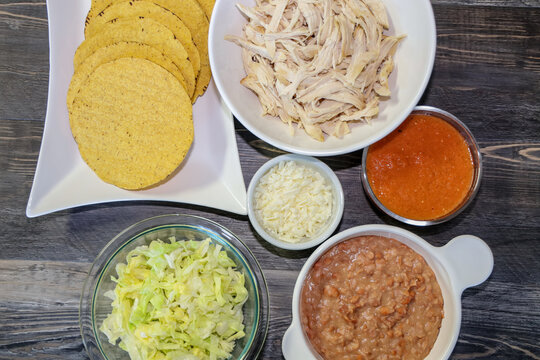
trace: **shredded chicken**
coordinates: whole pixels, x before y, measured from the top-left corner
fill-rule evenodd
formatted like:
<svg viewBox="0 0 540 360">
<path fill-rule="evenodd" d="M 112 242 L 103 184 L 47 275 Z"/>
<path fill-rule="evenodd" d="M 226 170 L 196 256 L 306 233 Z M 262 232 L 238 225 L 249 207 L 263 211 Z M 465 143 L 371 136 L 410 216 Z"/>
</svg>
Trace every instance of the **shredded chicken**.
<svg viewBox="0 0 540 360">
<path fill-rule="evenodd" d="M 262 115 L 278 117 L 289 126 L 291 134 L 294 134 L 294 124 L 318 141 L 324 141 L 325 135 L 342 137 L 350 132 L 349 122 L 368 122 L 378 114 L 380 97 L 387 98 L 391 95 L 388 78 L 394 67 L 393 57 L 398 43 L 405 36 L 388 36 L 382 33 L 390 27 L 382 0 L 256 0 L 256 6 L 251 9 L 237 3 L 237 8 L 249 20 L 243 30 L 243 37 L 229 35 L 224 38 L 243 48 L 242 59 L 247 75 L 240 83 L 258 95 L 262 108 Z"/>
</svg>

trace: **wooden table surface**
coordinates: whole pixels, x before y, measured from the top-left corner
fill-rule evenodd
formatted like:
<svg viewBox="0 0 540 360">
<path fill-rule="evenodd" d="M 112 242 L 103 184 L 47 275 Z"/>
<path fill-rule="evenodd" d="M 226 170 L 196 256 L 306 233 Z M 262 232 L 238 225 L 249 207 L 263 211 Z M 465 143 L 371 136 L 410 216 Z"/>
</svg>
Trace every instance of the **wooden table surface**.
<svg viewBox="0 0 540 360">
<path fill-rule="evenodd" d="M 539 0 L 432 0 L 437 27 L 437 54 L 431 81 L 420 103 L 445 109 L 462 119 L 477 138 L 483 155 L 484 174 L 477 198 L 460 216 L 444 224 L 426 228 L 405 226 L 383 215 L 371 206 L 360 185 L 361 151 L 323 159 L 337 174 L 343 185 L 346 201 L 343 219 L 338 230 L 344 230 L 356 225 L 378 223 L 397 225 L 412 231 L 438 247 L 459 234 L 474 234 L 484 239 L 494 252 L 495 266 L 492 275 L 483 285 L 464 291 L 462 328 L 453 359 L 540 359 L 540 6 Z M 79 331 L 78 316 L 79 297 L 85 276 L 94 258 L 111 238 L 132 223 L 151 216 L 170 213 L 194 214 L 209 218 L 229 228 L 247 243 L 260 262 L 267 278 L 271 300 L 270 329 L 260 359 L 281 359 L 281 339 L 291 320 L 291 296 L 297 273 L 312 251 L 290 252 L 276 249 L 256 236 L 246 217 L 202 207 L 156 202 L 116 203 L 82 207 L 31 219 L 25 217 L 25 209 L 31 187 L 41 142 L 46 108 L 49 60 L 46 3 L 42 0 L 0 0 L 0 359 L 87 359 Z M 258 139 L 235 121 L 236 134 L 245 184 L 263 163 L 281 152 Z"/>
</svg>

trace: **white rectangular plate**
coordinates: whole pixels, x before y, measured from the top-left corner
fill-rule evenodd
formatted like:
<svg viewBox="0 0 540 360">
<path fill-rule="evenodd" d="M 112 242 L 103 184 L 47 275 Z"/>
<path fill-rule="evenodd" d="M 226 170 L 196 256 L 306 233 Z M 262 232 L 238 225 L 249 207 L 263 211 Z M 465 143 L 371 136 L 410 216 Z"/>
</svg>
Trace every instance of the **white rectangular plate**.
<svg viewBox="0 0 540 360">
<path fill-rule="evenodd" d="M 83 39 L 85 18 L 90 6 L 90 0 L 47 0 L 49 31 L 50 65 L 48 101 L 43 137 L 36 171 L 26 211 L 27 217 L 34 217 L 60 210 L 85 205 L 117 201 L 144 200 L 177 202 L 206 206 L 244 215 L 246 214 L 246 190 L 242 175 L 231 113 L 222 102 L 215 85 L 211 82 L 204 96 L 199 98 L 193 108 L 193 116 L 195 133 L 192 147 L 176 175 L 164 184 L 151 189 L 140 191 L 128 191 L 103 182 L 83 161 L 71 133 L 66 102 L 66 96 L 73 71 L 73 57 L 76 49 Z"/>
</svg>

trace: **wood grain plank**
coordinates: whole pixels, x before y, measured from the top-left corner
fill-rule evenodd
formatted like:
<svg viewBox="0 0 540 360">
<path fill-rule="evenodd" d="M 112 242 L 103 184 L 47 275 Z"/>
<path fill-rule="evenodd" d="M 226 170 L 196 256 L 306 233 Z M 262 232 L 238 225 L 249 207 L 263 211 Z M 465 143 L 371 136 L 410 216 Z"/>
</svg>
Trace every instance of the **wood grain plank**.
<svg viewBox="0 0 540 360">
<path fill-rule="evenodd" d="M 490 8 L 434 5 L 437 20 L 438 44 L 435 64 L 429 88 L 422 99 L 421 103 L 442 108 L 456 115 L 469 126 L 479 141 L 483 142 L 488 135 L 490 141 L 501 140 L 502 145 L 511 143 L 512 139 L 520 139 L 520 142 L 537 142 L 540 125 L 538 121 L 540 110 L 539 92 L 540 86 L 540 29 L 537 21 L 533 19 L 539 15 L 538 10 L 525 8 L 511 11 L 501 8 Z"/>
<path fill-rule="evenodd" d="M 39 310 L 46 308 L 77 308 L 79 303 L 78 299 L 82 290 L 82 284 L 90 267 L 89 263 L 45 261 L 36 261 L 0 260 L 0 284 L 3 290 L 0 294 L 1 303 L 18 303 L 24 308 Z M 2 326 L 6 325 L 5 321 Z"/>
<path fill-rule="evenodd" d="M 537 336 L 529 334 L 508 333 L 504 334 L 503 333 L 492 336 L 486 336 L 486 329 L 473 328 L 461 333 L 454 352 L 451 357 L 451 359 L 461 360 L 470 359 L 532 359 L 536 360 L 540 359 L 540 350 Z"/>
<path fill-rule="evenodd" d="M 307 258 L 311 252 L 289 252 L 273 248 L 257 236 L 247 221 L 246 217 L 233 215 L 196 206 L 142 202 L 132 203 L 118 203 L 84 207 L 34 219 L 26 219 L 24 212 L 35 168 L 40 141 L 41 123 L 30 121 L 9 120 L 3 121 L 0 127 L 0 152 L 7 155 L 0 158 L 0 170 L 5 180 L 0 183 L 0 215 L 5 220 L 2 258 L 37 259 L 41 256 L 50 256 L 50 260 L 64 260 L 91 261 L 101 248 L 116 234 L 134 222 L 150 216 L 168 212 L 187 212 L 211 218 L 239 234 L 268 265 L 297 270 L 299 260 Z M 511 226 L 535 229 L 525 239 L 533 239 L 538 233 L 534 216 L 523 216 L 538 211 L 540 188 L 538 180 L 540 164 L 534 149 L 540 148 L 540 142 L 527 142 L 520 144 L 485 141 L 480 143 L 484 157 L 484 176 L 478 196 L 469 209 L 454 221 L 440 227 L 443 231 L 454 229 L 450 236 L 469 226 L 475 227 L 494 224 L 494 234 L 503 229 L 499 234 L 504 235 L 511 232 Z M 339 229 L 344 229 L 358 224 L 388 221 L 397 225 L 373 209 L 360 186 L 361 151 L 348 155 L 322 159 L 333 168 L 344 185 L 347 199 L 345 215 Z M 246 185 L 250 181 L 253 174 L 269 157 L 280 153 L 275 151 L 264 154 L 252 150 L 253 137 L 242 130 L 237 138 Z M 443 243 L 449 239 L 437 240 L 431 230 L 411 228 L 438 244 Z M 520 206 L 512 212 L 504 211 L 509 200 Z M 519 224 L 509 223 L 517 213 Z M 35 253 L 26 253 L 29 248 L 37 249 Z M 17 240 L 22 237 L 26 238 L 25 243 Z M 524 253 L 531 249 L 532 244 L 522 252 Z M 501 188 L 513 190 L 500 192 Z M 510 135 L 515 139 L 519 135 Z"/>
<path fill-rule="evenodd" d="M 479 63 L 490 66 L 517 68 L 536 72 L 540 72 L 540 49 L 536 46 L 540 44 L 539 23 L 533 20 L 540 14 L 540 9 L 523 8 L 510 12 L 503 8 L 499 9 L 476 7 L 470 7 L 454 6 L 450 7 L 434 6 L 434 10 L 437 21 L 437 34 L 438 46 L 437 59 L 441 61 L 450 61 L 457 64 L 470 64 Z M 437 16 L 443 12 L 445 16 Z"/>
<path fill-rule="evenodd" d="M 47 359 L 60 357 L 67 359 L 80 359 L 86 356 L 79 333 L 78 314 L 79 299 L 83 281 L 91 264 L 85 263 L 42 261 L 20 261 L 8 260 L 0 262 L 0 317 L 0 359 L 22 359 L 26 358 Z"/>
<path fill-rule="evenodd" d="M 474 6 L 497 7 L 504 7 L 508 8 L 515 7 L 540 7 L 540 0 L 431 0 L 432 5 L 451 5 Z"/>
<path fill-rule="evenodd" d="M 47 261 L 0 260 L 0 288 L 5 289 L 0 294 L 0 335 L 0 358 L 24 358 L 30 349 L 36 359 L 46 358 L 52 354 L 60 355 L 70 359 L 83 356 L 81 340 L 79 336 L 78 317 L 79 294 L 91 263 Z M 466 291 L 463 298 L 463 326 L 474 331 L 462 333 L 453 357 L 457 359 L 471 358 L 470 348 L 475 347 L 474 355 L 483 354 L 497 359 L 516 352 L 534 359 L 539 347 L 529 335 L 523 339 L 514 334 L 535 334 L 539 314 L 529 314 L 530 304 L 540 297 L 540 286 L 536 285 L 521 286 L 491 281 L 479 288 Z M 281 339 L 291 320 L 290 306 L 292 299 L 292 292 L 297 275 L 297 271 L 266 270 L 265 275 L 271 290 L 270 309 L 271 327 L 265 348 L 260 358 L 265 359 L 281 358 Z M 488 336 L 474 332 L 478 324 L 482 324 L 483 330 L 488 329 L 496 336 Z M 513 326 L 507 327 L 508 316 L 513 318 Z M 523 295 L 518 302 L 514 297 L 516 291 Z M 461 350 L 468 355 L 460 356 Z"/>
<path fill-rule="evenodd" d="M 540 137 L 540 22 L 540 0 L 433 0 L 438 32 L 438 46 L 434 71 L 421 103 L 442 108 L 455 114 L 469 126 L 479 142 L 483 156 L 484 175 L 477 198 L 459 217 L 439 226 L 422 228 L 403 225 L 380 213 L 369 203 L 359 183 L 362 151 L 323 159 L 336 173 L 342 182 L 346 196 L 345 214 L 337 231 L 367 223 L 387 223 L 411 230 L 439 247 L 455 236 L 468 232 L 481 237 L 490 245 L 495 257 L 495 270 L 487 283 L 464 292 L 462 331 L 452 359 L 539 359 L 538 332 L 540 325 L 540 242 Z M 48 76 L 48 46 L 45 2 L 36 0 L 20 1 L 0 0 L 0 155 L 0 223 L 2 227 L 0 261 L 0 359 L 87 359 L 78 328 L 78 296 L 88 268 L 99 251 L 115 235 L 134 222 L 155 215 L 178 212 L 204 216 L 225 226 L 246 242 L 260 262 L 267 279 L 271 298 L 270 329 L 261 359 L 281 359 L 281 339 L 291 320 L 292 291 L 297 274 L 312 250 L 290 252 L 274 248 L 258 237 L 245 217 L 207 208 L 180 204 L 147 202 L 103 204 L 64 211 L 29 220 L 24 214 L 40 146 L 46 107 Z M 245 184 L 266 160 L 284 152 L 264 143 L 235 121 L 236 135 Z"/>
<path fill-rule="evenodd" d="M 0 7 L 0 119 L 34 119 L 42 121 L 44 119 L 47 95 L 48 77 L 48 38 L 46 5 L 44 1 L 26 1 L 22 2 L 2 1 Z"/>
<path fill-rule="evenodd" d="M 461 6 L 440 2 L 434 3 L 438 29 L 438 38 L 437 61 L 433 75 L 450 76 L 449 80 L 440 84 L 443 89 L 449 86 L 462 90 L 455 102 L 456 107 L 462 108 L 472 96 L 476 99 L 476 94 L 465 89 L 476 89 L 491 85 L 490 91 L 501 95 L 490 98 L 495 94 L 488 93 L 477 98 L 486 100 L 492 99 L 491 104 L 504 104 L 501 98 L 518 94 L 524 107 L 529 106 L 527 114 L 538 115 L 538 87 L 539 41 L 538 8 L 532 5 L 521 8 L 510 9 L 494 6 L 471 6 L 479 3 L 471 1 Z M 34 26 L 31 19 L 20 18 L 18 27 L 9 28 L 10 16 L 0 14 L 0 83 L 9 85 L 1 88 L 4 96 L 0 96 L 0 118 L 43 120 L 45 112 L 48 74 L 48 64 L 47 31 L 46 24 Z M 29 2 L 34 5 L 9 6 L 10 12 L 46 20 L 46 10 L 44 4 Z M 449 96 L 460 92 L 442 93 L 438 96 L 440 89 L 435 89 L 434 95 L 441 99 L 454 99 Z M 534 69 L 536 75 L 521 71 L 514 71 L 517 69 Z M 19 102 L 18 99 L 30 97 L 32 101 Z M 478 101 L 478 106 L 483 107 L 482 101 Z M 432 80 L 432 84 L 440 82 Z M 520 92 L 515 92 L 517 86 Z M 491 79 L 487 83 L 484 79 Z"/>
</svg>

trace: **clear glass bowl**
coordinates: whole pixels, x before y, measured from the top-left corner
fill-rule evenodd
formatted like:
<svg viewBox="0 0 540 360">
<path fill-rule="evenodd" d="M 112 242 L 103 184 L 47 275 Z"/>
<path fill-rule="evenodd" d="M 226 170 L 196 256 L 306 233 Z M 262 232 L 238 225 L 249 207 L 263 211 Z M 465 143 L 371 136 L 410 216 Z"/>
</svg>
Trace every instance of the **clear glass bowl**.
<svg viewBox="0 0 540 360">
<path fill-rule="evenodd" d="M 419 220 L 407 218 L 393 212 L 380 202 L 370 185 L 366 168 L 367 157 L 369 150 L 369 146 L 363 150 L 362 165 L 362 183 L 365 190 L 372 203 L 389 216 L 404 223 L 417 226 L 426 226 L 439 224 L 447 221 L 459 215 L 473 200 L 479 189 L 482 173 L 482 158 L 480 148 L 473 135 L 466 125 L 453 115 L 443 110 L 429 106 L 418 106 L 412 111 L 411 115 L 415 114 L 428 115 L 444 120 L 455 128 L 463 137 L 469 148 L 472 157 L 473 167 L 473 179 L 467 194 L 458 206 L 448 213 L 438 218 L 427 220 Z"/>
<path fill-rule="evenodd" d="M 116 346 L 109 343 L 107 337 L 99 329 L 103 321 L 112 310 L 110 299 L 104 296 L 105 291 L 114 289 L 115 283 L 111 281 L 111 276 L 116 276 L 116 263 L 126 262 L 126 255 L 136 247 L 147 244 L 159 238 L 164 240 L 174 235 L 178 239 L 203 240 L 209 237 L 215 244 L 220 244 L 237 265 L 238 269 L 244 273 L 249 297 L 243 308 L 246 337 L 237 340 L 231 359 L 255 359 L 263 346 L 268 329 L 269 317 L 269 298 L 267 286 L 263 273 L 255 257 L 245 244 L 229 230 L 214 222 L 201 217 L 186 215 L 164 215 L 146 219 L 127 228 L 110 241 L 98 255 L 91 268 L 84 284 L 80 302 L 79 320 L 83 342 L 90 359 L 106 359 L 110 360 L 129 359 L 128 353 Z"/>
</svg>

